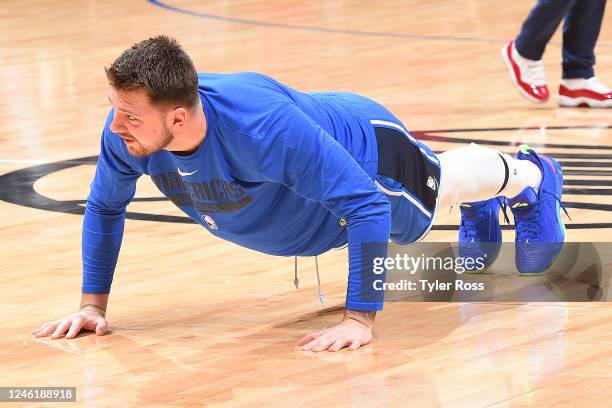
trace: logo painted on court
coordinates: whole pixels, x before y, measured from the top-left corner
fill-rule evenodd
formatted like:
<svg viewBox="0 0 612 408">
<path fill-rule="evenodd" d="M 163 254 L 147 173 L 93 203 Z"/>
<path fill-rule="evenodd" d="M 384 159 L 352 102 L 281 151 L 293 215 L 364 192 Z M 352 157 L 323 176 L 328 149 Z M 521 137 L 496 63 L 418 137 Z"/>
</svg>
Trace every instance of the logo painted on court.
<svg viewBox="0 0 612 408">
<path fill-rule="evenodd" d="M 536 149 L 545 148 L 554 157 L 558 159 L 564 168 L 564 195 L 571 195 L 571 201 L 564 199 L 565 207 L 598 211 L 598 218 L 601 222 L 580 223 L 579 219 L 565 226 L 570 229 L 612 228 L 612 181 L 612 146 L 602 146 L 570 144 L 546 143 L 533 145 Z M 17 205 L 48 211 L 80 215 L 85 213 L 85 199 L 59 200 L 41 194 L 35 190 L 34 185 L 39 179 L 56 172 L 83 165 L 96 165 L 98 156 L 90 156 L 33 166 L 0 175 L 0 200 Z M 460 146 L 473 142 L 478 144 L 491 146 L 496 149 L 510 151 L 517 148 L 523 141 L 511 142 L 478 138 L 479 134 L 519 131 L 541 131 L 540 127 L 532 128 L 484 128 L 411 131 L 411 135 L 425 142 L 431 141 Z M 128 219 L 162 222 L 181 223 L 196 223 L 188 217 L 128 211 L 126 215 Z M 548 127 L 547 131 L 575 129 L 611 132 L 612 126 L 558 126 Z M 133 198 L 133 202 L 148 201 L 164 201 L 168 198 L 163 197 Z M 456 230 L 458 225 L 435 225 L 433 230 Z M 211 229 L 218 226 L 211 216 L 210 220 L 204 219 Z M 439 188 L 435 179 L 432 184 L 428 178 L 426 186 Z M 469 135 L 469 138 L 456 137 L 459 134 Z M 182 176 L 189 175 L 181 169 Z M 90 180 L 84 180 L 83 184 L 89 184 Z M 503 226 L 509 229 L 513 226 Z"/>
</svg>

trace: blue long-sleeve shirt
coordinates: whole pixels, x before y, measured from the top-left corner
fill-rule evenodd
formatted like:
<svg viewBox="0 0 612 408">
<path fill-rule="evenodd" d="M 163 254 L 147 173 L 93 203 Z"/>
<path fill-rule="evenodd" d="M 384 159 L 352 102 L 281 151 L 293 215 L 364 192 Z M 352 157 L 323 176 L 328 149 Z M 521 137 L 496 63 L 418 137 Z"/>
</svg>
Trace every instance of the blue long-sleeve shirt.
<svg viewBox="0 0 612 408">
<path fill-rule="evenodd" d="M 316 255 L 348 243 L 349 257 L 349 273 L 346 307 L 357 310 L 382 310 L 382 299 L 364 300 L 361 295 L 361 244 L 369 242 L 387 243 L 390 231 L 390 205 L 383 193 L 378 190 L 373 181 L 377 170 L 377 153 L 376 140 L 370 122 L 356 114 L 357 101 L 348 93 L 300 93 L 262 74 L 240 73 L 236 74 L 199 74 L 199 92 L 207 122 L 206 137 L 194 153 L 184 156 L 162 150 L 144 158 L 131 156 L 121 138 L 110 130 L 113 112 L 109 114 L 102 136 L 101 151 L 86 208 L 83 231 L 83 293 L 109 293 L 122 239 L 126 207 L 134 196 L 136 181 L 141 174 L 149 175 L 161 192 L 191 218 L 217 236 L 249 248 L 272 255 Z M 382 247 L 379 256 L 386 256 Z"/>
</svg>

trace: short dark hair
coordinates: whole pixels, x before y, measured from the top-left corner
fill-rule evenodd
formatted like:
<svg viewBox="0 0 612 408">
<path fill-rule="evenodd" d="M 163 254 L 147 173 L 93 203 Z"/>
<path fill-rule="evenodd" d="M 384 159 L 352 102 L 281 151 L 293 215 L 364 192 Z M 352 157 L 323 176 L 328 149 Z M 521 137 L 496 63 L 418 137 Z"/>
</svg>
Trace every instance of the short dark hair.
<svg viewBox="0 0 612 408">
<path fill-rule="evenodd" d="M 132 90 L 140 88 L 144 90 L 153 104 L 160 105 L 179 104 L 191 108 L 196 105 L 198 98 L 198 87 L 197 72 L 191 59 L 176 40 L 165 35 L 160 35 L 140 42 L 123 52 L 109 67 L 105 67 L 106 74 L 111 86 L 118 90 Z"/>
</svg>

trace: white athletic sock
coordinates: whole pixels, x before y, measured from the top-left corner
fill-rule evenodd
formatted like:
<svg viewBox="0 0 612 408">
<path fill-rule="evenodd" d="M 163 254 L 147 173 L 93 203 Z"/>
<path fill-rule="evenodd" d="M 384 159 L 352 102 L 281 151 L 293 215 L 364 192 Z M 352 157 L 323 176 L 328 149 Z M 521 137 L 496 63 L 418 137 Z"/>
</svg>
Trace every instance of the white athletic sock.
<svg viewBox="0 0 612 408">
<path fill-rule="evenodd" d="M 440 209 L 465 202 L 482 201 L 498 196 L 515 197 L 526 187 L 530 186 L 535 189 L 539 187 L 542 175 L 538 166 L 528 160 L 517 160 L 505 153 L 499 152 L 493 149 L 472 143 L 468 146 L 450 150 L 438 155 L 441 165 L 440 197 L 438 205 Z"/>
</svg>

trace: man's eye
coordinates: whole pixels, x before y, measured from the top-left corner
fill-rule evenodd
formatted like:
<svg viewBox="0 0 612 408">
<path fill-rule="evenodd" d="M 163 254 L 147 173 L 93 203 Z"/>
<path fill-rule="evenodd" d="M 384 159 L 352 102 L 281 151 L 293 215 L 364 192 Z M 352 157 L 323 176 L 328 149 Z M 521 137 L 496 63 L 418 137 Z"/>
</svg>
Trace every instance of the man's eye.
<svg viewBox="0 0 612 408">
<path fill-rule="evenodd" d="M 137 118 L 131 115 L 127 115 L 128 120 L 132 121 L 136 121 L 137 119 Z"/>
</svg>

